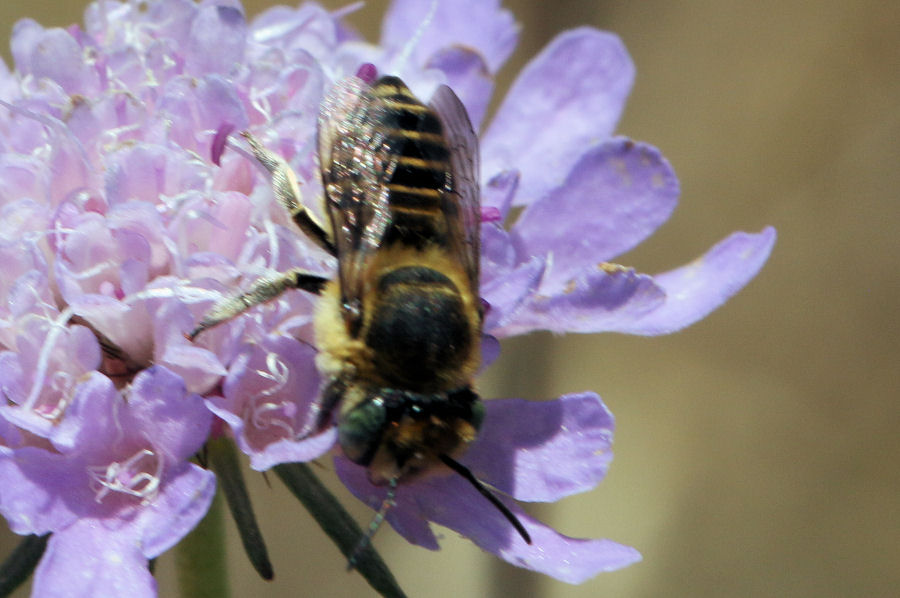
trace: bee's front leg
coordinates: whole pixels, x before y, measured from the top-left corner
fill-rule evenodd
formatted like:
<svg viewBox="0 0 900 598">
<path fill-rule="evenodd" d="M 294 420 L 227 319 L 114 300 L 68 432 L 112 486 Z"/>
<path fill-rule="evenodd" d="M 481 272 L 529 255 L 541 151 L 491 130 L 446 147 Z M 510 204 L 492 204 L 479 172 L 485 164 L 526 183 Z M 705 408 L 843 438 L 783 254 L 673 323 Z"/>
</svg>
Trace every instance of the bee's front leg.
<svg viewBox="0 0 900 598">
<path fill-rule="evenodd" d="M 272 300 L 288 289 L 299 289 L 315 294 L 319 294 L 329 279 L 297 269 L 292 270 L 269 277 L 259 279 L 245 292 L 221 300 L 208 311 L 194 329 L 186 335 L 188 339 L 192 340 L 205 330 L 232 319 L 247 310 L 262 303 Z"/>
</svg>

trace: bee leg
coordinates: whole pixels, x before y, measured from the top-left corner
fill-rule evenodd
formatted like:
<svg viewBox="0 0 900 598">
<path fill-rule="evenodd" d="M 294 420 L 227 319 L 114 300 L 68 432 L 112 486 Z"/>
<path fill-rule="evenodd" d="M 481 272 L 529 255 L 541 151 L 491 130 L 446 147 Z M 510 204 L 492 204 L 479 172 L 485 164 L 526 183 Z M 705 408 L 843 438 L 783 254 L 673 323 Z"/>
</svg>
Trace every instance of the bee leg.
<svg viewBox="0 0 900 598">
<path fill-rule="evenodd" d="M 300 200 L 300 193 L 295 174 L 281 157 L 269 151 L 254 137 L 247 131 L 241 133 L 247 141 L 255 158 L 272 176 L 272 184 L 275 195 L 278 200 L 289 212 L 296 225 L 316 244 L 331 254 L 335 255 L 335 249 L 331 235 L 325 225 L 306 209 Z"/>
<path fill-rule="evenodd" d="M 329 279 L 297 269 L 293 269 L 273 276 L 259 279 L 245 292 L 223 299 L 213 306 L 203 317 L 200 322 L 186 337 L 191 341 L 205 330 L 232 319 L 247 310 L 257 305 L 272 300 L 288 289 L 299 289 L 315 294 L 319 294 Z"/>
</svg>

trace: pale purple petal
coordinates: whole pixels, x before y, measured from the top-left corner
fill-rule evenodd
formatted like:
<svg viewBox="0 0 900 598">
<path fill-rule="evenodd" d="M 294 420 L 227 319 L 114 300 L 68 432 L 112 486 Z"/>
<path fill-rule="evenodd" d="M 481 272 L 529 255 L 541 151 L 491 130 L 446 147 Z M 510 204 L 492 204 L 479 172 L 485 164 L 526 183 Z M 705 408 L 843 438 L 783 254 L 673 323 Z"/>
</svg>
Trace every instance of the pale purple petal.
<svg viewBox="0 0 900 598">
<path fill-rule="evenodd" d="M 394 508 L 388 511 L 388 523 L 410 543 L 432 550 L 439 550 L 440 546 L 435 535 L 431 529 L 429 522 L 417 508 L 398 509 Z M 386 488 L 374 486 L 368 481 L 365 468 L 359 466 L 342 457 L 336 457 L 334 461 L 336 473 L 343 484 L 349 489 L 351 493 L 375 511 L 379 510 L 386 496 Z M 398 493 L 408 494 L 403 487 L 399 487 Z M 415 492 L 410 492 L 409 500 L 414 500 Z"/>
<path fill-rule="evenodd" d="M 482 284 L 487 284 L 496 277 L 507 275 L 509 271 L 517 267 L 519 261 L 516 249 L 513 244 L 510 233 L 496 223 L 484 223 L 481 228 L 481 276 Z"/>
<path fill-rule="evenodd" d="M 14 32 L 14 47 L 17 69 L 38 78 L 46 78 L 58 83 L 67 93 L 90 95 L 96 91 L 98 83 L 97 74 L 82 57 L 82 49 L 70 33 L 60 28 L 42 29 L 35 22 L 28 20 L 17 26 Z"/>
<path fill-rule="evenodd" d="M 426 67 L 441 70 L 446 76 L 446 83 L 457 95 L 465 107 L 474 130 L 478 131 L 487 110 L 493 88 L 493 78 L 489 72 L 482 56 L 470 48 L 455 46 L 440 50 L 431 57 Z"/>
<path fill-rule="evenodd" d="M 48 543 L 47 548 L 35 572 L 32 595 L 36 597 L 55 597 L 88 598 L 99 596 L 127 596 L 131 598 L 156 598 L 156 581 L 150 573 L 147 560 L 135 538 L 129 535 L 100 530 L 95 519 L 85 519 L 74 524 L 64 531 L 53 534 Z"/>
<path fill-rule="evenodd" d="M 432 490 L 430 499 L 434 500 L 438 491 L 444 499 L 433 520 L 471 539 L 475 544 L 514 565 L 548 575 L 566 583 L 579 584 L 601 573 L 617 570 L 642 560 L 640 554 L 636 549 L 605 539 L 584 539 L 565 536 L 531 517 L 506 500 L 507 505 L 525 527 L 532 539 L 532 545 L 526 544 L 511 527 L 508 521 L 490 505 L 476 516 L 472 513 L 474 501 L 485 499 L 461 479 L 452 479 L 443 487 Z M 425 503 L 427 495 L 418 503 Z"/>
<path fill-rule="evenodd" d="M 243 58 L 247 32 L 247 27 L 242 10 L 232 6 L 212 5 L 208 4 L 199 9 L 191 24 L 189 42 L 185 50 L 186 65 L 189 72 L 196 75 L 215 73 L 227 74 L 236 69 Z"/>
<path fill-rule="evenodd" d="M 551 502 L 567 496 L 592 489 L 603 479 L 612 459 L 613 416 L 595 393 L 582 393 L 563 396 L 554 401 L 527 401 L 519 399 L 494 399 L 486 402 L 487 413 L 478 439 L 461 460 L 480 480 L 519 500 L 533 502 Z"/>
<path fill-rule="evenodd" d="M 406 51 L 408 45 L 413 44 L 409 49 L 417 65 L 422 65 L 437 52 L 455 46 L 468 47 L 480 54 L 492 73 L 496 72 L 514 50 L 518 37 L 518 27 L 509 11 L 501 9 L 498 0 L 462 0 L 454 2 L 424 2 L 420 0 L 394 0 L 389 8 L 382 25 L 382 45 L 400 52 Z"/>
<path fill-rule="evenodd" d="M 14 450 L 0 452 L 0 480 L 4 480 L 0 488 L 0 511 L 13 532 L 19 534 L 44 534 L 70 525 L 86 514 L 85 505 L 93 501 L 93 493 L 89 492 L 86 485 L 87 476 L 83 474 L 78 480 L 72 477 L 71 463 L 63 456 L 40 448 L 26 446 Z"/>
<path fill-rule="evenodd" d="M 48 327 L 38 319 L 30 319 L 16 343 L 16 362 L 8 363 L 5 373 L 11 376 L 2 382 L 8 404 L 0 405 L 0 414 L 8 421 L 37 436 L 51 440 L 61 450 L 69 446 L 69 432 L 76 418 L 69 422 L 69 412 L 76 413 L 84 397 L 101 388 L 93 384 L 97 381 L 92 370 L 100 364 L 100 354 L 96 339 L 85 327 L 77 326 L 68 328 Z"/>
<path fill-rule="evenodd" d="M 253 40 L 270 48 L 278 48 L 290 53 L 303 53 L 319 59 L 324 59 L 334 54 L 338 39 L 338 26 L 327 10 L 315 3 L 302 3 L 297 9 L 281 6 L 275 6 L 268 9 L 255 18 L 251 26 Z"/>
<path fill-rule="evenodd" d="M 520 306 L 533 296 L 540 284 L 545 270 L 546 260 L 539 256 L 535 256 L 528 262 L 499 276 L 492 277 L 489 282 L 481 287 L 481 294 L 484 300 L 491 306 L 485 318 L 484 329 L 491 334 L 495 329 L 499 329 L 515 320 L 515 315 Z"/>
<path fill-rule="evenodd" d="M 337 432 L 333 426 L 318 434 L 315 428 L 318 419 L 320 378 L 314 364 L 315 350 L 287 336 L 269 335 L 257 344 L 243 347 L 231 364 L 223 385 L 224 399 L 213 398 L 208 401 L 208 407 L 229 425 L 239 447 L 251 457 L 251 467 L 262 470 L 281 462 L 304 461 L 319 457 L 333 446 Z"/>
<path fill-rule="evenodd" d="M 115 441 L 121 430 L 115 417 L 116 403 L 122 399 L 110 380 L 97 372 L 93 372 L 76 387 L 74 395 L 65 411 L 65 415 L 55 428 L 54 433 L 49 437 L 56 449 L 62 452 L 71 452 L 76 449 L 81 453 L 103 452 L 104 448 Z"/>
<path fill-rule="evenodd" d="M 493 175 L 483 187 L 482 192 L 482 206 L 495 207 L 500 211 L 502 217 L 506 218 L 512 205 L 513 200 L 519 184 L 520 175 L 518 171 L 510 170 Z"/>
<path fill-rule="evenodd" d="M 144 241 L 150 253 L 146 256 L 149 276 L 157 277 L 167 272 L 171 266 L 171 255 L 168 247 L 164 221 L 152 204 L 140 202 L 128 202 L 112 206 L 107 213 L 107 221 L 115 236 L 127 234 L 135 235 Z M 134 257 L 130 252 L 125 254 L 129 259 Z"/>
<path fill-rule="evenodd" d="M 118 346 L 129 356 L 138 363 L 149 363 L 152 357 L 153 321 L 144 304 L 130 305 L 111 297 L 95 294 L 85 294 L 71 299 L 70 305 L 74 313 L 87 321 L 96 329 Z"/>
<path fill-rule="evenodd" d="M 720 242 L 699 258 L 685 266 L 653 277 L 654 281 L 666 294 L 665 302 L 653 311 L 638 317 L 623 316 L 620 320 L 609 327 L 610 331 L 647 335 L 667 334 L 688 326 L 701 319 L 720 306 L 752 280 L 765 263 L 775 243 L 776 233 L 774 228 L 769 227 L 758 233 L 735 233 Z"/>
<path fill-rule="evenodd" d="M 169 301 L 154 317 L 154 362 L 164 365 L 179 375 L 191 392 L 203 393 L 211 391 L 221 380 L 227 371 L 223 361 L 224 357 L 202 346 L 192 343 L 183 335 L 194 327 L 195 320 L 186 305 Z"/>
<path fill-rule="evenodd" d="M 216 479 L 213 473 L 194 464 L 184 462 L 176 469 L 169 472 L 164 488 L 154 500 L 142 510 L 134 526 L 142 530 L 140 547 L 144 556 L 148 558 L 155 558 L 173 546 L 195 527 L 206 514 L 214 496 L 216 488 Z"/>
<path fill-rule="evenodd" d="M 140 372 L 132 383 L 129 394 L 129 408 L 121 417 L 120 425 L 125 429 L 138 429 L 152 441 L 172 464 L 186 461 L 201 449 L 209 433 L 212 417 L 200 396 L 188 392 L 181 377 L 161 366 L 153 366 Z"/>
<path fill-rule="evenodd" d="M 196 83 L 196 97 L 198 112 L 197 126 L 200 131 L 215 131 L 224 123 L 232 124 L 238 130 L 246 129 L 249 125 L 249 121 L 244 104 L 235 86 L 234 82 L 218 75 L 208 75 Z"/>
<path fill-rule="evenodd" d="M 610 260 L 635 246 L 649 236 L 670 216 L 677 202 L 679 186 L 673 170 L 654 147 L 626 139 L 618 138 L 589 149 L 576 163 L 564 184 L 527 207 L 516 222 L 511 233 L 519 251 L 559 257 L 553 260 L 544 282 L 545 287 L 555 289 L 564 285 L 569 278 L 586 267 Z"/>
<path fill-rule="evenodd" d="M 595 332 L 615 330 L 622 320 L 631 321 L 643 317 L 661 305 L 666 299 L 665 294 L 650 276 L 637 273 L 633 269 L 600 267 L 587 269 L 574 278 L 559 293 L 549 296 L 537 294 L 528 299 L 516 312 L 509 323 L 491 333 L 501 337 L 525 333 L 537 330 L 548 330 L 554 332 Z"/>
<path fill-rule="evenodd" d="M 149 245 L 138 237 L 116 238 L 103 217 L 96 213 L 78 214 L 67 220 L 64 211 L 57 225 L 67 227 L 67 232 L 61 235 L 57 241 L 55 271 L 63 298 L 70 303 L 86 292 L 121 297 L 120 268 L 125 255 L 144 262 L 149 260 Z"/>
<path fill-rule="evenodd" d="M 568 394 L 552 401 L 527 401 L 519 399 L 495 399 L 486 401 L 486 416 L 478 439 L 460 460 L 482 481 L 518 500 L 548 502 L 594 488 L 604 477 L 612 458 L 611 448 L 613 425 L 613 416 L 595 393 Z"/>
<path fill-rule="evenodd" d="M 511 501 L 500 498 L 522 523 L 531 536 L 533 544 L 527 545 L 502 514 L 461 477 L 449 474 L 445 477 L 433 477 L 397 488 L 394 507 L 387 512 L 386 518 L 393 528 L 411 543 L 434 549 L 433 534 L 427 527 L 427 522 L 437 523 L 464 535 L 480 547 L 517 566 L 540 572 L 569 583 L 580 583 L 602 572 L 621 568 L 640 560 L 640 555 L 635 549 L 606 540 L 568 538 L 527 515 Z M 373 486 L 366 480 L 363 468 L 345 462 L 336 464 L 339 477 L 358 498 L 377 510 L 384 498 L 386 488 Z"/>
<path fill-rule="evenodd" d="M 49 184 L 48 178 L 50 174 L 45 163 L 35 157 L 12 153 L 7 153 L 0 156 L 0 201 L 3 205 L 3 212 L 16 209 L 10 205 L 19 202 L 24 205 L 30 202 L 33 206 L 35 200 L 43 200 L 46 195 Z M 9 228 L 12 223 L 19 224 L 16 220 L 10 221 L 4 217 L 4 223 L 0 235 L 4 238 L 9 238 Z M 49 214 L 43 213 L 39 215 L 46 219 Z M 8 144 L 11 140 L 7 139 L 3 141 Z"/>
<path fill-rule="evenodd" d="M 240 447 L 250 455 L 250 467 L 257 471 L 265 471 L 278 464 L 296 462 L 308 462 L 323 456 L 334 447 L 337 441 L 337 427 L 330 427 L 321 433 L 298 440 L 288 440 L 284 439 L 273 442 L 261 450 L 252 450 L 245 445 Z"/>
<path fill-rule="evenodd" d="M 582 150 L 610 136 L 621 114 L 634 77 L 633 65 L 620 39 L 612 34 L 584 27 L 560 34 L 522 71 L 501 105 L 482 142 L 482 176 L 485 181 L 501 171 L 515 169 L 523 173 L 516 204 L 526 204 L 541 198 L 549 190 L 559 186 L 571 170 L 580 154 L 575 148 Z"/>
<path fill-rule="evenodd" d="M 251 234 L 250 227 L 253 207 L 247 195 L 236 192 L 215 192 L 212 197 L 197 195 L 192 197 L 185 202 L 185 209 L 181 210 L 170 226 L 170 234 L 176 244 L 180 255 L 186 256 L 205 251 L 213 251 L 227 258 L 233 262 L 238 261 Z"/>
<path fill-rule="evenodd" d="M 108 156 L 105 187 L 105 194 L 110 204 L 114 204 L 134 200 L 146 202 L 152 205 L 156 204 L 166 196 L 175 196 L 191 189 L 202 190 L 205 184 L 204 173 L 191 163 L 193 156 L 183 150 L 148 144 L 140 144 Z"/>
<path fill-rule="evenodd" d="M 221 397 L 213 397 L 207 400 L 207 406 L 210 411 L 224 421 L 229 427 L 237 445 L 241 451 L 249 456 L 251 468 L 257 471 L 265 471 L 279 463 L 306 462 L 319 458 L 333 448 L 337 440 L 337 428 L 333 426 L 318 434 L 298 440 L 288 439 L 273 440 L 264 445 L 252 444 L 248 441 L 247 430 L 250 423 L 237 414 L 230 410 L 230 405 Z"/>
</svg>

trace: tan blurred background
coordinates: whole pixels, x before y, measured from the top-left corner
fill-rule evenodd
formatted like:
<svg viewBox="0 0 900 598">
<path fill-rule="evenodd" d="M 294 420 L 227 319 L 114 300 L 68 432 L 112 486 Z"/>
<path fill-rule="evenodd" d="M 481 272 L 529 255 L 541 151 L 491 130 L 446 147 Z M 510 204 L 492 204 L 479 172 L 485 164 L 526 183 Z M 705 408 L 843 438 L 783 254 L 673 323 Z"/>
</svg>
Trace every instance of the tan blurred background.
<svg viewBox="0 0 900 598">
<path fill-rule="evenodd" d="M 590 388 L 600 393 L 617 416 L 616 457 L 609 478 L 596 491 L 532 511 L 571 536 L 605 536 L 640 548 L 644 562 L 573 587 L 507 566 L 448 531 L 437 554 L 409 546 L 386 528 L 375 541 L 410 596 L 666 597 L 895 596 L 900 589 L 900 317 L 900 245 L 896 238 L 900 217 L 900 3 L 874 0 L 650 1 L 506 1 L 523 26 L 522 42 L 499 82 L 505 87 L 524 62 L 563 29 L 587 23 L 619 33 L 630 51 L 639 75 L 619 132 L 657 145 L 674 165 L 684 188 L 680 208 L 656 236 L 620 261 L 652 273 L 681 265 L 733 230 L 778 226 L 779 240 L 769 264 L 746 290 L 703 322 L 670 337 L 638 338 L 615 335 L 557 338 L 541 335 L 513 342 L 482 387 L 484 396 L 546 397 Z M 275 582 L 258 580 L 235 543 L 230 556 L 235 596 L 370 596 L 359 576 L 345 573 L 343 559 L 275 480 L 270 488 L 254 475 L 255 498 L 276 569 Z M 16 19 L 29 15 L 49 26 L 81 21 L 79 3 L 59 0 L 8 0 L 0 5 L 0 28 L 5 36 Z M 384 3 L 372 1 L 351 20 L 374 40 Z M 161 596 L 173 596 L 171 557 L 160 559 Z M 0 531 L 0 556 L 15 539 L 5 528 Z M 371 515 L 343 493 L 362 523 Z M 270 3 L 246 0 L 248 11 L 255 14 Z"/>
</svg>

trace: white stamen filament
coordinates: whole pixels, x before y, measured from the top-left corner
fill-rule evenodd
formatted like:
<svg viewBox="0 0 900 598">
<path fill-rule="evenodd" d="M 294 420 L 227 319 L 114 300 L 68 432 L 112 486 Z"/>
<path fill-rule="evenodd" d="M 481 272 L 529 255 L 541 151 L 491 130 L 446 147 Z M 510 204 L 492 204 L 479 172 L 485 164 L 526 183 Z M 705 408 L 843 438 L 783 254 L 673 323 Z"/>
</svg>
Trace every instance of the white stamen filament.
<svg viewBox="0 0 900 598">
<path fill-rule="evenodd" d="M 284 401 L 277 401 L 265 400 L 280 391 L 287 383 L 289 379 L 289 370 L 282 360 L 274 353 L 269 353 L 266 357 L 266 367 L 268 371 L 256 370 L 257 375 L 273 382 L 271 386 L 254 395 L 248 403 L 248 413 L 250 421 L 255 428 L 263 430 L 273 426 L 285 431 L 291 438 L 294 434 L 293 425 L 284 419 L 290 416 L 294 406 Z"/>
<path fill-rule="evenodd" d="M 62 332 L 67 329 L 66 325 L 68 321 L 74 314 L 72 307 L 68 307 L 62 311 L 56 319 L 50 323 L 50 327 L 44 340 L 35 368 L 35 372 L 32 386 L 27 397 L 22 405 L 23 408 L 34 411 L 41 390 L 44 386 L 50 359 L 50 353 L 54 348 L 59 337 Z"/>
<path fill-rule="evenodd" d="M 52 375 L 52 379 L 50 385 L 50 389 L 58 395 L 57 400 L 51 404 L 33 408 L 33 412 L 51 421 L 55 421 L 60 418 L 67 408 L 71 401 L 71 393 L 74 381 L 72 376 L 67 373 L 61 371 L 57 371 Z"/>
<path fill-rule="evenodd" d="M 96 492 L 95 499 L 99 504 L 109 492 L 118 492 L 140 498 L 143 505 L 154 499 L 158 493 L 162 474 L 163 462 L 156 453 L 148 449 L 142 449 L 124 461 L 111 463 L 106 466 L 96 466 L 87 468 L 90 478 L 100 486 Z"/>
</svg>

